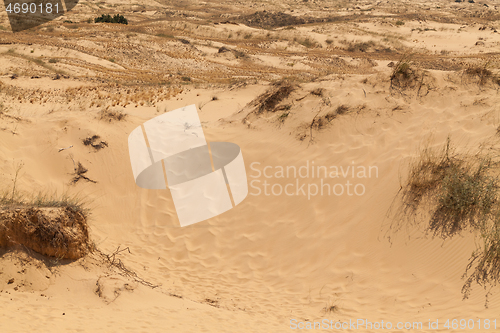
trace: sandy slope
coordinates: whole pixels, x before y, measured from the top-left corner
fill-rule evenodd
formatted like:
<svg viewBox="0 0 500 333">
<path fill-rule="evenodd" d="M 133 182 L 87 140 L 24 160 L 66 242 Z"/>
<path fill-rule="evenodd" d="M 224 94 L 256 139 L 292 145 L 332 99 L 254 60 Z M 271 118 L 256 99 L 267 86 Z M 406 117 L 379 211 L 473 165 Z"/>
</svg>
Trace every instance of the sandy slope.
<svg viewBox="0 0 500 333">
<path fill-rule="evenodd" d="M 442 146 L 448 136 L 463 150 L 476 151 L 481 143 L 498 139 L 498 84 L 480 85 L 462 72 L 467 65 L 486 63 L 496 72 L 495 54 L 499 46 L 494 21 L 484 31 L 465 13 L 466 29 L 458 22 L 437 23 L 407 15 L 411 7 L 425 18 L 427 3 L 374 5 L 370 18 L 356 23 L 307 25 L 291 29 L 268 30 L 231 23 L 207 23 L 204 8 L 214 3 L 180 5 L 165 3 L 121 4 L 135 21 L 128 28 L 111 26 L 100 28 L 82 23 L 100 4 L 85 2 L 86 7 L 73 15 L 78 28 L 54 24 L 55 32 L 41 26 L 35 44 L 30 33 L 11 34 L 3 31 L 1 48 L 0 183 L 11 188 L 16 168 L 23 163 L 16 188 L 29 192 L 45 191 L 76 194 L 89 201 L 91 237 L 100 251 L 75 263 L 48 259 L 19 247 L 0 257 L 0 331 L 5 332 L 293 332 L 292 322 L 368 320 L 372 322 L 422 322 L 424 327 L 410 332 L 437 332 L 427 326 L 429 320 L 440 322 L 440 332 L 465 332 L 442 327 L 447 319 L 494 320 L 500 306 L 499 291 L 493 287 L 485 308 L 485 290 L 475 285 L 470 299 L 462 300 L 462 276 L 476 241 L 469 233 L 451 240 L 432 239 L 413 227 L 393 235 L 388 214 L 407 167 L 422 145 Z M 181 229 L 169 191 L 140 190 L 133 181 L 126 138 L 134 128 L 159 114 L 195 103 L 208 141 L 232 141 L 242 148 L 251 194 L 238 207 L 207 221 Z M 404 47 L 413 47 L 416 67 L 428 70 L 423 89 L 390 89 L 390 62 L 398 60 Z M 338 183 L 345 186 L 343 195 L 306 195 L 322 184 L 318 176 L 278 178 L 278 168 L 314 166 L 350 168 L 345 177 L 325 179 L 332 187 Z M 255 115 L 251 102 L 285 76 L 297 87 L 281 104 L 284 110 Z M 294 5 L 308 15 L 321 15 L 338 10 L 319 3 L 285 3 L 278 9 L 288 13 Z M 311 121 L 332 111 L 344 104 L 349 112 L 336 117 L 323 128 L 310 130 Z M 393 51 L 347 51 L 348 45 L 371 40 Z M 90 170 L 85 175 L 96 182 L 72 182 L 75 160 Z M 99 110 L 121 110 L 128 115 L 124 121 L 100 120 Z M 98 151 L 83 145 L 82 140 L 96 134 L 109 145 Z M 441 1 L 442 10 L 452 12 L 457 6 L 473 13 L 481 8 Z M 233 5 L 244 13 L 267 8 L 272 4 L 244 4 Z M 372 7 L 360 3 L 359 8 L 349 5 L 337 12 L 347 16 Z M 122 262 L 128 271 L 111 266 L 105 255 L 112 255 L 118 247 L 123 250 L 112 257 Z M 363 195 L 347 194 L 347 181 L 364 189 Z M 307 36 L 320 44 L 309 48 L 296 41 Z M 359 177 L 357 171 L 371 167 L 378 171 L 370 177 Z M 162 11 L 173 9 L 172 20 L 161 21 Z M 293 195 L 273 195 L 289 184 Z M 447 15 L 432 5 L 437 20 Z M 381 330 L 361 328 L 343 331 L 376 332 Z M 212 11 L 229 11 L 223 2 Z M 395 26 L 395 19 L 406 19 L 404 26 Z M 248 57 L 239 58 L 235 50 L 243 50 Z M 218 53 L 222 45 L 234 51 Z M 310 92 L 322 87 L 322 97 Z M 265 166 L 272 173 L 268 179 L 263 174 Z M 183 13 L 194 20 L 176 19 Z M 265 195 L 264 180 L 272 186 Z M 189 37 L 190 45 L 178 40 Z M 231 33 L 239 37 L 220 37 Z M 467 332 L 485 332 L 476 328 Z"/>
<path fill-rule="evenodd" d="M 432 135 L 436 142 L 442 142 L 448 134 L 471 147 L 495 134 L 497 122 L 492 113 L 498 97 L 493 90 L 469 86 L 447 95 L 437 92 L 409 105 L 399 97 L 376 92 L 388 85 L 369 77 L 374 86 L 365 85 L 366 99 L 360 91 L 359 77 L 304 85 L 295 95 L 303 95 L 319 86 L 326 88 L 332 103 L 355 105 L 371 100 L 367 109 L 358 114 L 339 117 L 329 128 L 316 133 L 314 143 L 297 140 L 292 125 L 257 118 L 250 128 L 240 122 L 220 122 L 221 117 L 238 118 L 230 108 L 237 102 L 243 106 L 266 87 L 256 86 L 229 92 L 214 92 L 220 99 L 203 106 L 200 115 L 208 141 L 233 141 L 242 147 L 249 180 L 265 181 L 265 177 L 255 178 L 264 166 L 304 166 L 307 162 L 325 166 L 374 166 L 378 167 L 378 178 L 362 179 L 349 177 L 353 183 L 365 185 L 366 193 L 361 196 L 290 196 L 256 195 L 255 182 L 247 199 L 236 208 L 220 216 L 187 228 L 180 228 L 168 192 L 142 190 L 135 186 L 131 175 L 126 140 L 131 130 L 157 114 L 155 108 L 129 108 L 126 122 L 100 122 L 92 112 L 32 113 L 16 129 L 19 135 L 1 131 L 2 176 L 7 184 L 12 172 L 12 162 L 24 162 L 19 187 L 23 189 L 70 189 L 92 199 L 91 235 L 102 250 L 110 254 L 118 245 L 131 249 L 119 256 L 144 279 L 162 286 L 154 289 L 130 281 L 111 278 L 101 281 L 106 287 L 122 289 L 119 297 L 110 304 L 95 294 L 97 279 L 110 273 L 89 259 L 85 270 L 78 262 L 57 267 L 44 284 L 43 267 L 34 271 L 41 276 L 15 276 L 39 285 L 14 292 L 16 283 L 2 287 L 2 328 L 16 333 L 36 328 L 42 321 L 46 331 L 65 329 L 76 331 L 106 330 L 190 332 L 196 331 L 239 332 L 288 332 L 289 320 L 353 319 L 364 318 L 374 321 L 426 321 L 430 319 L 493 318 L 498 308 L 498 294 L 493 292 L 488 309 L 484 309 L 484 293 L 478 287 L 468 301 L 461 301 L 461 276 L 474 245 L 472 236 L 446 241 L 423 238 L 415 231 L 399 233 L 392 245 L 386 237 L 387 223 L 385 216 L 399 187 L 398 175 L 420 144 Z M 311 95 L 296 103 L 290 121 L 308 120 L 319 103 L 317 97 Z M 99 182 L 68 185 L 73 167 L 70 155 L 89 169 L 88 177 Z M 195 101 L 208 101 L 211 94 L 188 91 L 167 105 L 172 108 Z M 81 143 L 81 139 L 95 133 L 108 142 L 109 147 L 96 152 Z M 15 261 L 2 260 L 2 276 L 4 283 L 14 274 Z M 268 179 L 271 184 L 295 183 L 296 179 Z M 489 107 L 477 108 L 473 106 L 479 95 Z M 404 105 L 406 109 L 389 112 L 391 105 Z M 320 179 L 298 179 L 305 184 L 318 183 Z M 332 313 L 323 310 L 330 306 L 338 308 Z M 75 146 L 59 153 L 57 148 Z"/>
</svg>

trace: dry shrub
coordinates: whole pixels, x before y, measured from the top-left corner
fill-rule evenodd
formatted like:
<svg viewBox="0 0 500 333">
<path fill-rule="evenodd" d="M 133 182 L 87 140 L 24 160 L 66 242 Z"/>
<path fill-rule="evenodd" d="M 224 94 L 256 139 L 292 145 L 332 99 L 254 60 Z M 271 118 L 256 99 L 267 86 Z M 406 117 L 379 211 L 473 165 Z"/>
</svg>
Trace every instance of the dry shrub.
<svg viewBox="0 0 500 333">
<path fill-rule="evenodd" d="M 94 135 L 90 137 L 88 137 L 82 140 L 84 145 L 87 146 L 91 146 L 96 150 L 98 150 L 108 147 L 108 143 L 105 141 L 99 141 L 100 137 L 99 135 Z"/>
<path fill-rule="evenodd" d="M 500 199 L 500 185 L 498 181 L 499 166 L 498 162 L 494 157 L 483 153 L 473 154 L 458 154 L 451 145 L 449 138 L 444 148 L 438 151 L 425 148 L 421 153 L 418 159 L 411 164 L 407 180 L 401 187 L 398 197 L 400 201 L 392 227 L 397 231 L 408 225 L 414 225 L 423 217 L 428 218 L 428 224 L 425 228 L 427 232 L 445 239 L 467 231 L 474 232 L 483 243 L 472 255 L 463 277 L 470 273 L 462 289 L 464 299 L 469 296 L 473 281 L 484 287 L 488 285 L 496 285 L 500 280 L 500 210 L 498 206 Z"/>
<path fill-rule="evenodd" d="M 489 286 L 496 286 L 500 281 L 500 233 L 499 226 L 496 225 L 483 234 L 484 248 L 476 251 L 472 255 L 467 266 L 464 276 L 467 278 L 462 290 L 464 298 L 468 298 L 472 288 L 472 283 L 474 282 L 486 289 Z M 467 274 L 471 271 L 473 272 L 467 277 Z M 486 298 L 486 305 L 488 301 Z"/>
<path fill-rule="evenodd" d="M 448 238 L 468 229 L 481 229 L 491 220 L 495 218 L 494 204 L 498 201 L 498 193 L 499 185 L 496 179 L 492 174 L 495 170 L 496 164 L 490 157 L 478 155 L 471 156 L 457 154 L 448 140 L 444 148 L 438 152 L 427 148 L 422 151 L 419 158 L 411 165 L 407 182 L 402 188 L 400 193 L 401 199 L 400 218 L 410 221 L 416 221 L 420 207 L 430 211 L 429 225 L 427 230 L 443 238 Z"/>
<path fill-rule="evenodd" d="M 405 53 L 398 62 L 393 68 L 390 78 L 391 84 L 391 88 L 404 88 L 402 89 L 414 88 L 418 86 L 419 82 L 421 82 L 422 75 L 414 67 L 411 61 L 411 55 Z"/>
<path fill-rule="evenodd" d="M 292 91 L 296 88 L 287 81 L 281 81 L 274 84 L 273 87 L 258 97 L 254 102 L 257 106 L 257 113 L 261 113 L 265 111 L 276 111 L 277 105 L 290 95 Z"/>
<path fill-rule="evenodd" d="M 336 108 L 335 113 L 337 115 L 343 115 L 349 112 L 350 110 L 348 106 L 346 105 L 341 105 Z"/>
<path fill-rule="evenodd" d="M 109 110 L 101 110 L 99 113 L 99 117 L 97 117 L 101 120 L 105 120 L 110 122 L 115 121 L 120 121 L 125 120 L 125 119 L 127 115 L 121 111 L 117 110 L 111 110 L 107 109 Z"/>
<path fill-rule="evenodd" d="M 317 88 L 315 89 L 310 92 L 311 94 L 319 97 L 323 97 L 324 93 L 325 93 L 325 89 L 323 88 Z"/>
<path fill-rule="evenodd" d="M 482 86 L 489 82 L 494 82 L 492 83 L 500 84 L 500 78 L 497 77 L 499 76 L 494 75 L 492 71 L 487 68 L 489 64 L 488 62 L 481 66 L 469 66 L 463 73 L 474 80 L 477 80 L 477 83 Z"/>
<path fill-rule="evenodd" d="M 62 259 L 71 259 L 76 260 L 86 255 L 91 250 L 86 216 L 83 211 L 69 206 L 64 207 L 51 207 L 47 208 L 29 207 L 3 207 L 0 213 L 0 247 L 7 247 L 20 244 L 41 254 Z"/>
<path fill-rule="evenodd" d="M 364 42 L 350 43 L 346 50 L 349 52 L 365 52 L 372 48 L 376 45 L 374 41 L 367 41 L 369 42 Z"/>
<path fill-rule="evenodd" d="M 75 164 L 74 176 L 71 182 L 73 184 L 77 183 L 80 179 L 83 179 L 89 182 L 95 183 L 97 182 L 89 178 L 85 175 L 88 171 L 88 169 L 84 167 L 81 163 L 82 162 L 77 162 L 76 166 Z"/>
<path fill-rule="evenodd" d="M 312 122 L 311 127 L 317 130 L 320 130 L 326 127 L 332 120 L 336 118 L 340 115 L 344 115 L 350 112 L 350 108 L 346 105 L 340 105 L 333 111 L 329 112 L 323 116 L 315 117 Z"/>
</svg>

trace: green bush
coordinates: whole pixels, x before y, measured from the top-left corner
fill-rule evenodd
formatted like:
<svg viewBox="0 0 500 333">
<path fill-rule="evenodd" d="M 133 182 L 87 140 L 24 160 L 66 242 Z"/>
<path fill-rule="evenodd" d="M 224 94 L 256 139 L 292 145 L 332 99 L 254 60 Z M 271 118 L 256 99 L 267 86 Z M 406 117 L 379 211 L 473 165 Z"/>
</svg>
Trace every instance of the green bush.
<svg viewBox="0 0 500 333">
<path fill-rule="evenodd" d="M 128 24 L 128 20 L 123 16 L 119 14 L 117 14 L 112 17 L 111 15 L 107 14 L 102 14 L 101 16 L 94 19 L 94 22 L 97 23 L 111 23 Z"/>
</svg>

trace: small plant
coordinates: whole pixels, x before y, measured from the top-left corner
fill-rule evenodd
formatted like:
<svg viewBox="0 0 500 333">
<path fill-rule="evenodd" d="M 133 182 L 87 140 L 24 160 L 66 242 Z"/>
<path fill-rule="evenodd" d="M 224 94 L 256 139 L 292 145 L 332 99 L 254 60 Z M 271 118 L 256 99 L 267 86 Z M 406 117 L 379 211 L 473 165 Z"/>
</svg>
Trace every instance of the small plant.
<svg viewBox="0 0 500 333">
<path fill-rule="evenodd" d="M 11 203 L 15 202 L 15 201 L 17 197 L 16 192 L 16 187 L 20 171 L 21 171 L 24 165 L 22 162 L 18 164 L 15 167 L 15 175 L 13 181 L 12 192 L 10 200 Z"/>
<path fill-rule="evenodd" d="M 243 52 L 238 50 L 234 50 L 233 53 L 236 59 L 245 59 L 249 57 Z"/>
<path fill-rule="evenodd" d="M 500 84 L 500 79 L 493 74 L 491 70 L 488 69 L 489 63 L 490 62 L 486 62 L 483 66 L 471 66 L 466 69 L 464 73 L 470 77 L 479 79 L 478 80 L 478 85 L 483 85 L 490 81 L 497 82 L 495 83 Z"/>
<path fill-rule="evenodd" d="M 326 306 L 323 309 L 324 313 L 334 313 L 339 311 L 339 307 L 337 305 L 331 304 L 329 301 Z"/>
<path fill-rule="evenodd" d="M 98 119 L 102 120 L 106 120 L 110 122 L 115 121 L 120 121 L 125 120 L 125 119 L 127 115 L 121 111 L 112 110 L 106 109 L 99 111 Z"/>
<path fill-rule="evenodd" d="M 395 223 L 392 227 L 397 231 L 408 225 L 415 225 L 421 217 L 428 217 L 428 223 L 424 230 L 445 239 L 467 231 L 474 232 L 482 242 L 471 256 L 464 275 L 467 279 L 461 291 L 466 299 L 469 295 L 473 281 L 484 287 L 488 285 L 495 285 L 500 282 L 500 210 L 497 205 L 500 201 L 499 162 L 495 157 L 482 152 L 474 154 L 459 154 L 451 144 L 449 137 L 444 147 L 440 150 L 425 148 L 420 152 L 420 156 L 411 163 L 407 179 L 402 185 L 397 197 L 400 203 L 395 215 Z"/>
<path fill-rule="evenodd" d="M 283 113 L 278 117 L 278 121 L 281 123 L 284 123 L 285 121 L 288 117 L 290 113 L 289 111 Z"/>
<path fill-rule="evenodd" d="M 58 61 L 58 60 L 54 58 L 52 58 L 47 61 L 52 64 L 59 62 Z"/>
<path fill-rule="evenodd" d="M 399 20 L 397 21 L 396 22 L 396 26 L 401 26 L 405 24 L 405 22 L 400 20 Z"/>
<path fill-rule="evenodd" d="M 349 107 L 346 105 L 341 105 L 336 108 L 335 113 L 338 115 L 343 115 L 349 112 Z"/>
<path fill-rule="evenodd" d="M 313 95 L 321 97 L 324 95 L 325 89 L 323 88 L 317 88 L 313 90 L 310 93 Z"/>
<path fill-rule="evenodd" d="M 373 41 L 369 41 L 367 42 L 362 42 L 352 43 L 348 46 L 347 51 L 350 52 L 366 52 L 371 48 L 375 46 L 375 42 Z"/>
<path fill-rule="evenodd" d="M 307 48 L 312 48 L 316 46 L 317 45 L 316 42 L 308 38 L 306 38 L 304 39 L 299 41 L 299 43 Z"/>
<path fill-rule="evenodd" d="M 284 81 L 275 83 L 273 87 L 263 94 L 258 97 L 256 102 L 258 106 L 257 113 L 259 114 L 265 111 L 270 111 L 274 112 L 277 111 L 277 106 L 295 90 L 295 86 L 286 81 Z"/>
<path fill-rule="evenodd" d="M 393 68 L 390 78 L 391 83 L 391 87 L 408 88 L 414 87 L 419 78 L 416 70 L 412 68 L 411 58 L 411 54 L 404 54 Z"/>
<path fill-rule="evenodd" d="M 71 182 L 72 184 L 76 184 L 80 179 L 83 179 L 93 183 L 95 183 L 97 182 L 89 178 L 85 175 L 88 171 L 88 169 L 83 166 L 79 161 L 75 167 L 74 173 L 74 177 Z"/>
<path fill-rule="evenodd" d="M 171 39 L 175 39 L 175 37 L 173 35 L 169 34 L 161 33 L 156 34 L 157 37 L 167 38 Z"/>
<path fill-rule="evenodd" d="M 114 14 L 116 15 L 112 16 L 108 14 L 103 14 L 99 17 L 97 17 L 94 19 L 94 23 L 115 23 L 128 25 L 128 20 L 123 16 L 119 14 Z"/>
<path fill-rule="evenodd" d="M 100 140 L 100 136 L 98 135 L 93 135 L 93 136 L 83 139 L 82 141 L 85 146 L 90 146 L 97 150 L 104 149 L 102 148 L 108 147 L 108 143 L 105 141 Z"/>
</svg>

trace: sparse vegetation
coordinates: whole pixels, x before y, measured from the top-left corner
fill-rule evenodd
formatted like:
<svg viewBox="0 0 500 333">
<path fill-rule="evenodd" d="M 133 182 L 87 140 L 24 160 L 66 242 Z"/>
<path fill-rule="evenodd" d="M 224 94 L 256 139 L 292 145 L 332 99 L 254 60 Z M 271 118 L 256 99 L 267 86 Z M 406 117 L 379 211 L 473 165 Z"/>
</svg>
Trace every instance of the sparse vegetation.
<svg viewBox="0 0 500 333">
<path fill-rule="evenodd" d="M 396 212 L 393 227 L 397 231 L 404 227 L 417 225 L 421 217 L 428 217 L 428 223 L 424 230 L 434 235 L 446 239 L 467 231 L 476 233 L 482 243 L 471 257 L 464 276 L 468 276 L 462 290 L 465 298 L 469 296 L 473 281 L 484 287 L 500 283 L 500 209 L 497 205 L 500 201 L 499 162 L 495 157 L 482 152 L 475 154 L 457 153 L 448 138 L 446 145 L 440 150 L 426 148 L 421 151 L 418 159 L 411 163 L 407 179 L 402 186 L 397 198 L 400 205 Z"/>
<path fill-rule="evenodd" d="M 310 48 L 317 47 L 318 44 L 313 40 L 309 38 L 305 38 L 305 39 L 298 40 L 298 43 L 306 47 L 306 48 Z"/>
<path fill-rule="evenodd" d="M 374 41 L 369 41 L 365 42 L 350 43 L 346 50 L 349 52 L 367 52 L 368 50 L 376 45 Z"/>
<path fill-rule="evenodd" d="M 347 105 L 340 105 L 336 108 L 335 113 L 335 114 L 339 115 L 343 115 L 349 112 L 350 109 L 349 108 Z"/>
<path fill-rule="evenodd" d="M 121 111 L 119 110 L 104 109 L 99 112 L 98 119 L 102 120 L 106 120 L 110 122 L 115 121 L 120 121 L 125 120 L 125 119 L 127 115 Z"/>
<path fill-rule="evenodd" d="M 80 179 L 86 180 L 89 182 L 95 183 L 97 182 L 89 178 L 85 175 L 88 171 L 88 169 L 84 167 L 81 163 L 82 162 L 77 162 L 76 166 L 75 164 L 74 176 L 71 182 L 72 184 L 76 184 Z"/>
<path fill-rule="evenodd" d="M 55 193 L 39 192 L 35 194 L 29 194 L 13 189 L 0 193 L 0 210 L 10 210 L 18 208 L 69 208 L 74 211 L 79 212 L 86 217 L 89 216 L 90 212 L 86 206 L 85 202 L 80 198 L 76 196 L 71 196 L 67 193 L 59 196 Z M 14 191 L 15 196 L 10 195 Z"/>
<path fill-rule="evenodd" d="M 333 111 L 331 111 L 327 113 L 322 116 L 317 116 L 312 120 L 311 124 L 311 128 L 316 130 L 320 130 L 325 128 L 330 122 L 338 116 L 347 114 L 350 110 L 350 108 L 346 105 L 340 105 Z"/>
<path fill-rule="evenodd" d="M 54 193 L 40 192 L 29 195 L 23 192 L 19 192 L 16 187 L 19 174 L 24 164 L 20 163 L 15 169 L 12 189 L 4 190 L 0 195 L 0 247 L 8 247 L 20 245 L 44 255 L 65 259 L 79 259 L 92 250 L 88 232 L 87 219 L 89 215 L 89 210 L 85 208 L 85 204 L 79 197 L 66 194 L 59 196 Z"/>
<path fill-rule="evenodd" d="M 321 97 L 323 96 L 325 89 L 321 88 L 317 88 L 311 91 L 312 96 L 313 95 Z"/>
<path fill-rule="evenodd" d="M 238 50 L 234 50 L 233 53 L 236 59 L 247 59 L 248 57 L 249 56 L 242 51 Z"/>
<path fill-rule="evenodd" d="M 100 136 L 98 135 L 93 135 L 93 136 L 83 139 L 82 141 L 85 146 L 90 146 L 97 150 L 104 149 L 102 148 L 108 147 L 108 143 L 105 141 L 100 140 Z"/>
<path fill-rule="evenodd" d="M 325 314 L 330 313 L 334 313 L 339 311 L 339 307 L 336 305 L 328 303 L 323 309 L 323 311 Z"/>
<path fill-rule="evenodd" d="M 157 34 L 156 35 L 156 36 L 164 38 L 175 39 L 175 36 L 171 35 L 172 34 L 159 33 Z M 135 34 L 130 34 L 130 36 L 135 36 Z"/>
<path fill-rule="evenodd" d="M 128 25 L 128 21 L 124 16 L 119 14 L 114 14 L 116 15 L 112 16 L 108 14 L 103 14 L 99 17 L 97 17 L 94 19 L 94 23 L 115 23 Z"/>
<path fill-rule="evenodd" d="M 283 113 L 278 117 L 278 121 L 281 123 L 284 123 L 285 121 L 288 117 L 290 113 L 291 112 L 287 111 Z"/>
<path fill-rule="evenodd" d="M 258 97 L 257 101 L 258 105 L 258 113 L 266 111 L 275 111 L 276 106 L 287 97 L 289 96 L 291 92 L 295 89 L 293 85 L 285 81 L 282 81 L 275 83 L 273 88 L 272 88 L 262 95 Z"/>
<path fill-rule="evenodd" d="M 390 78 L 391 84 L 391 88 L 397 87 L 398 88 L 414 88 L 417 84 L 421 77 L 418 73 L 413 67 L 410 54 L 404 54 L 400 59 L 395 65 L 391 74 Z"/>
<path fill-rule="evenodd" d="M 418 31 L 419 33 L 423 32 L 432 31 L 436 31 L 436 29 L 432 28 L 427 28 L 421 29 L 423 28 L 414 28 L 410 31 L 414 32 L 412 31 Z"/>
<path fill-rule="evenodd" d="M 18 245 L 22 245 L 41 254 L 62 259 L 78 259 L 86 255 L 91 249 L 86 218 L 82 211 L 73 209 L 71 206 L 63 206 L 61 207 L 19 207 L 12 209 L 4 206 L 0 212 L 0 247 L 8 247 Z"/>
<path fill-rule="evenodd" d="M 490 62 L 486 62 L 483 66 L 469 66 L 464 72 L 464 74 L 471 78 L 476 79 L 479 85 L 484 85 L 489 82 L 493 82 L 497 84 L 500 84 L 500 79 L 498 76 L 494 75 L 492 71 L 488 69 L 489 63 Z"/>
</svg>

